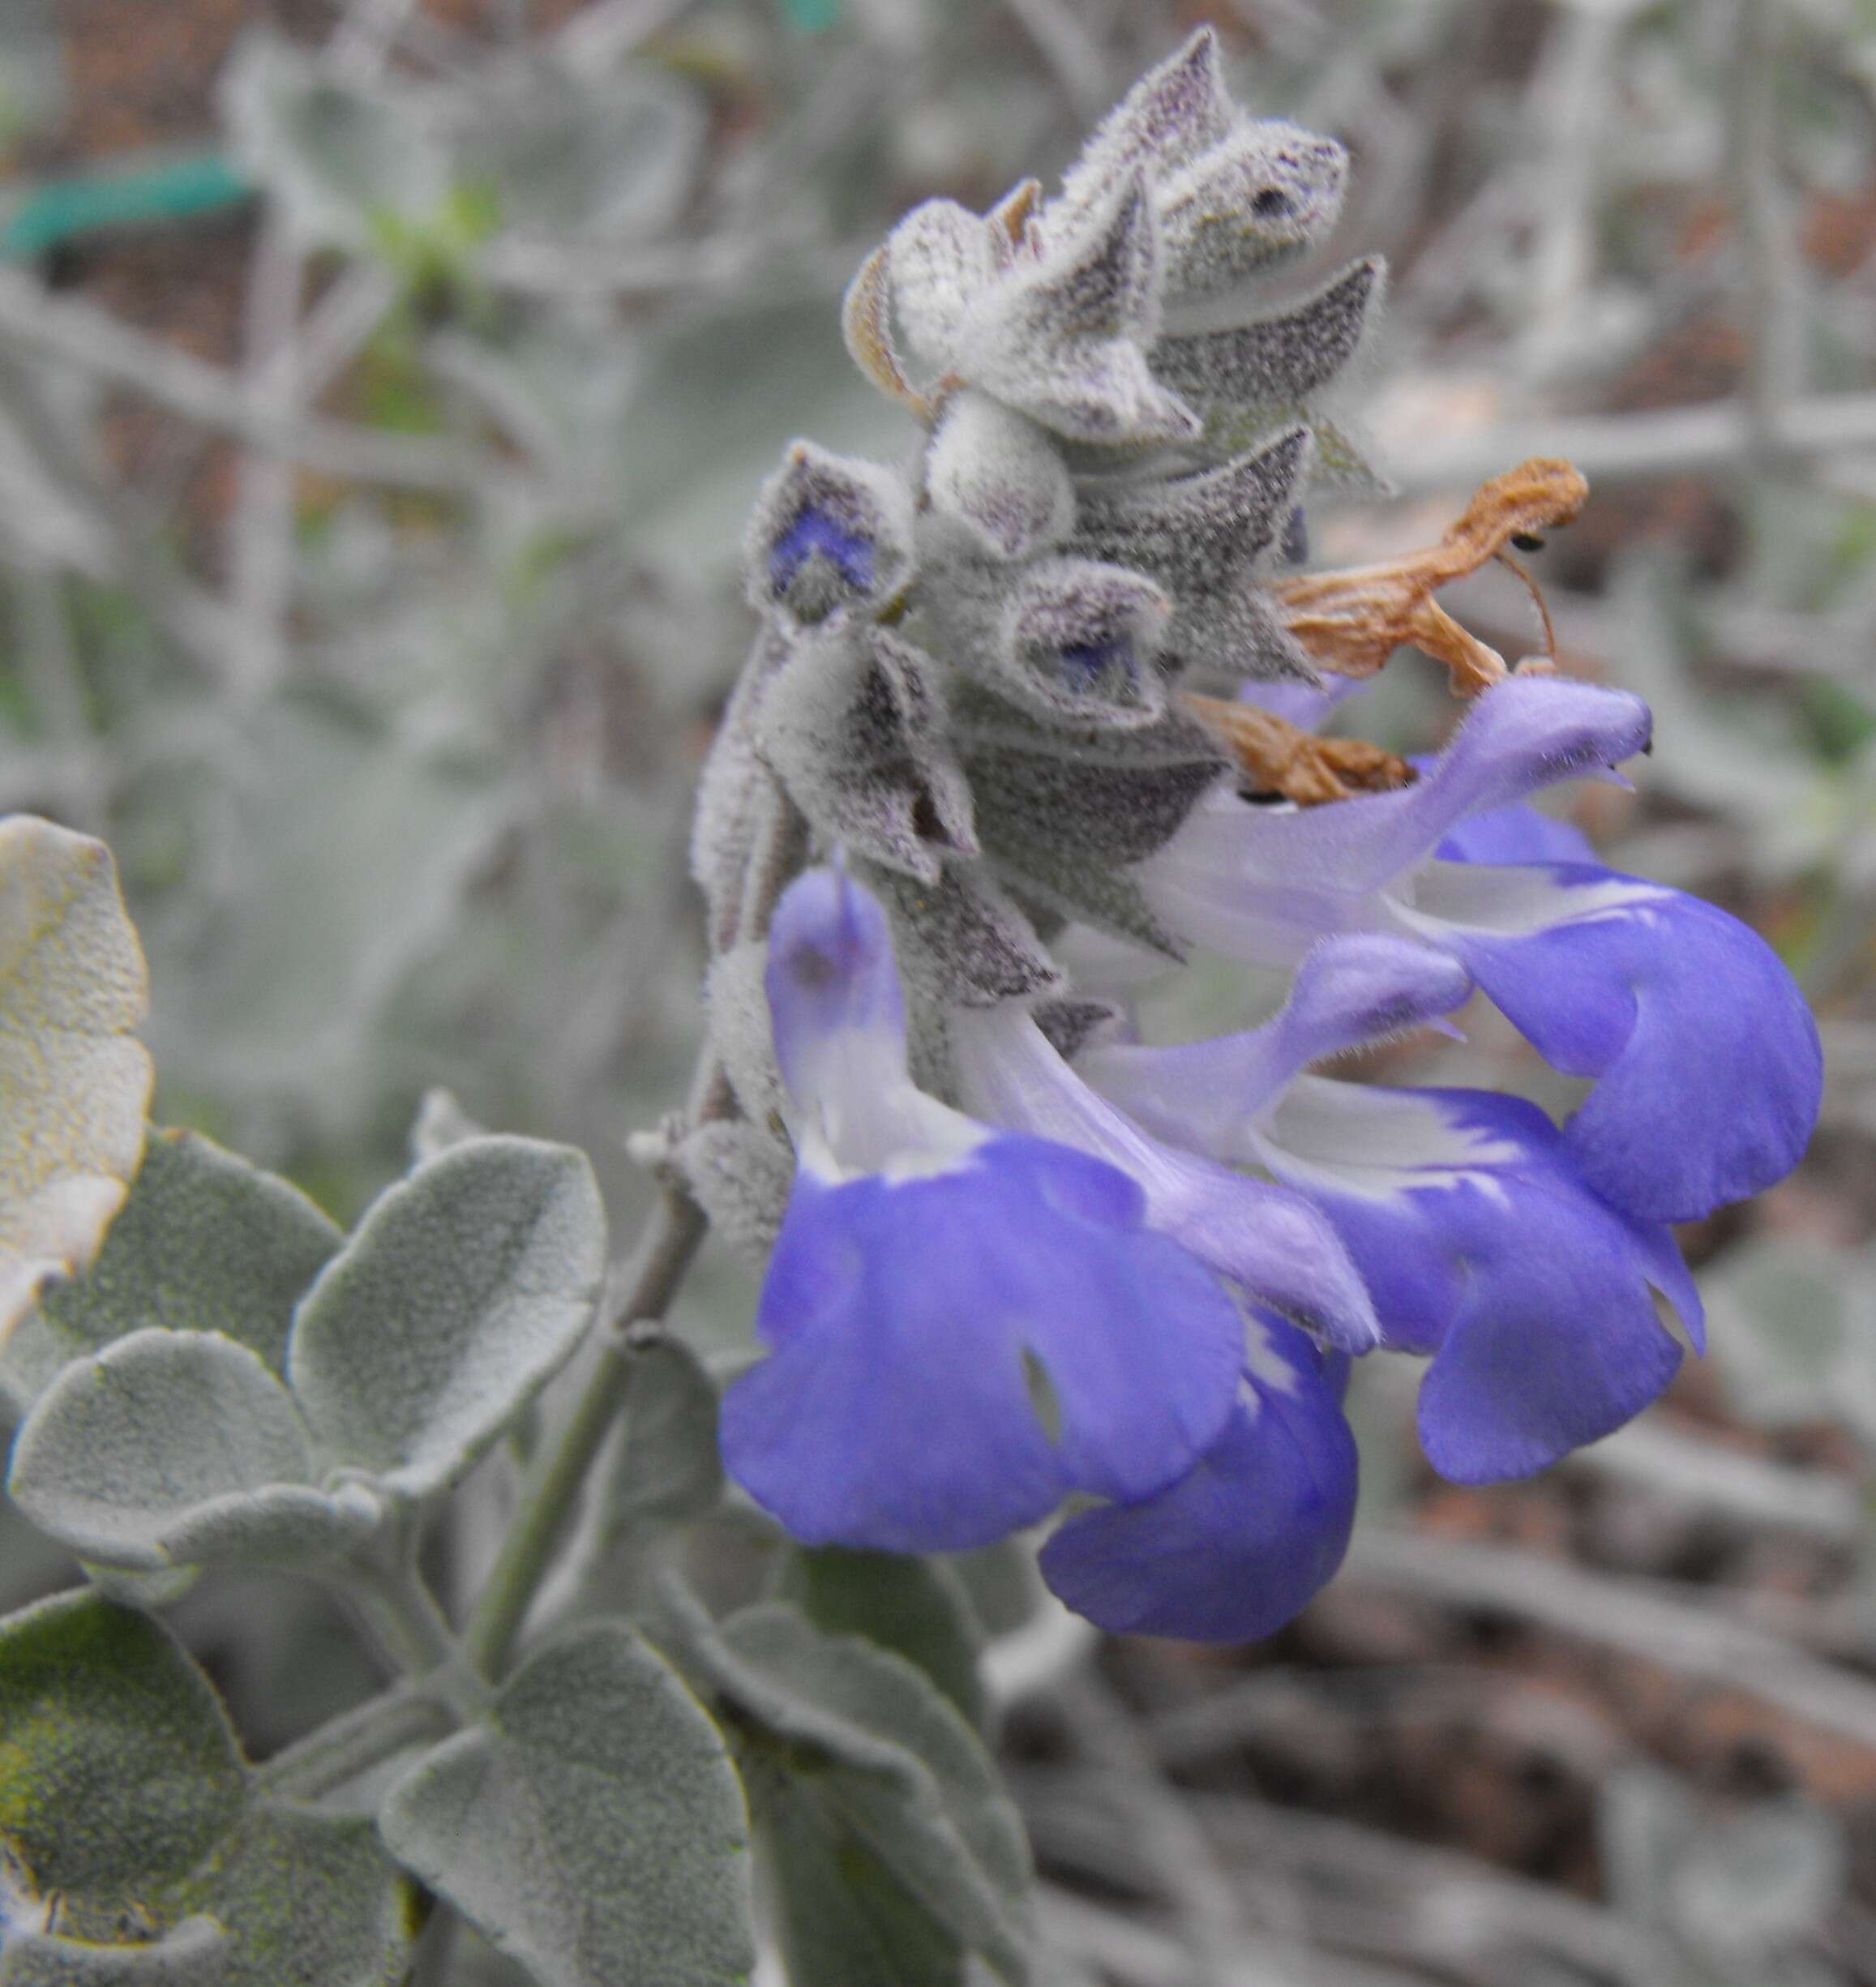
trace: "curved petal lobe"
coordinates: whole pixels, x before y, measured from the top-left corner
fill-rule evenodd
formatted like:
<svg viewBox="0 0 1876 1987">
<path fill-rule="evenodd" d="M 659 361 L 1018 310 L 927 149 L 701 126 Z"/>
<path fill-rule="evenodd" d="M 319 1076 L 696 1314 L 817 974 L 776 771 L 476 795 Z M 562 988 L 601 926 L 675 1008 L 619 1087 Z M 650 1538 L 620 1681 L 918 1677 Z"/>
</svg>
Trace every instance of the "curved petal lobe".
<svg viewBox="0 0 1876 1987">
<path fill-rule="evenodd" d="M 1531 1474 L 1621 1425 L 1658 1396 L 1678 1368 L 1681 1349 L 1657 1315 L 1653 1291 L 1666 1295 L 1697 1346 L 1702 1332 L 1699 1301 L 1668 1231 L 1611 1209 L 1582 1184 L 1561 1133 L 1533 1104 L 1488 1092 L 1455 1090 L 1399 1090 L 1304 1077 L 1291 1086 L 1275 1116 L 1267 1163 L 1329 1214 L 1369 1283 L 1389 1344 L 1434 1355 L 1419 1398 L 1420 1437 L 1429 1462 L 1454 1481 L 1482 1482 Z"/>
<path fill-rule="evenodd" d="M 1516 1027 L 1559 1069 L 1599 1081 L 1565 1128 L 1569 1147 L 1583 1177 L 1605 1198 L 1650 1220 L 1688 1220 L 1758 1192 L 1788 1173 L 1804 1151 L 1822 1101 L 1822 1056 L 1815 1026 L 1797 986 L 1762 938 L 1718 908 L 1685 893 L 1583 863 L 1492 868 L 1437 863 L 1421 878 L 1414 929 L 1449 946 Z"/>
<path fill-rule="evenodd" d="M 1266 1314 L 1250 1321 L 1251 1351 L 1236 1409 L 1223 1434 L 1183 1478 L 1152 1499 L 1083 1513 L 1065 1522 L 1043 1549 L 1040 1565 L 1049 1586 L 1070 1606 L 1111 1632 L 1163 1634 L 1212 1642 L 1240 1642 L 1270 1635 L 1298 1612 L 1340 1565 L 1354 1518 L 1357 1462 L 1355 1443 L 1339 1407 L 1339 1390 L 1319 1352 L 1300 1332 Z"/>
<path fill-rule="evenodd" d="M 1230 1410 L 1242 1338 L 1236 1308 L 1205 1269 L 1174 1243 L 1143 1226 L 1143 1199 L 1133 1181 L 1100 1162 L 1035 1138 L 991 1137 L 956 1167 L 894 1182 L 875 1175 L 833 1184 L 800 1174 L 762 1293 L 756 1326 L 771 1355 L 731 1386 L 723 1403 L 722 1441 L 730 1471 L 799 1539 L 900 1551 L 964 1550 L 1040 1519 L 1070 1490 L 1131 1501 L 1150 1494 L 1180 1474 L 1215 1437 Z"/>
</svg>

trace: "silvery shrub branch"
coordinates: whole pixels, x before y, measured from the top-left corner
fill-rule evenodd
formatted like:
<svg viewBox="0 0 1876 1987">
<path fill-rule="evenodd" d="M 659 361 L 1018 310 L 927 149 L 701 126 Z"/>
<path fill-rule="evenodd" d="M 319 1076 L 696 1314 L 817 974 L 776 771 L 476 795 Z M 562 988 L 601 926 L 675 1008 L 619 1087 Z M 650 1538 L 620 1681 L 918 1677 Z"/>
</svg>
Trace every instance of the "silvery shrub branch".
<svg viewBox="0 0 1876 1987">
<path fill-rule="evenodd" d="M 731 1987 L 768 1960 L 799 1987 L 948 1987 L 1073 1978 L 1037 1941 L 1027 1845 L 988 1755 L 979 1647 L 1037 1599 L 1028 1529 L 1081 1498 L 1041 1551 L 1048 1584 L 1097 1623 L 1236 1641 L 1270 1631 L 1334 1572 L 1352 1522 L 1355 1452 L 1338 1406 L 1349 1360 L 1381 1345 L 1429 1355 L 1420 1433 L 1435 1465 L 1468 1481 L 1530 1471 L 1639 1410 L 1680 1360 L 1651 1294 L 1698 1316 L 1665 1223 L 1755 1190 L 1792 1164 L 1816 1110 L 1815 1033 L 1759 940 L 1711 908 L 1587 859 L 1481 854 L 1483 833 L 1538 844 L 1521 796 L 1639 749 L 1646 708 L 1506 663 L 1437 606 L 1437 588 L 1575 512 L 1585 492 L 1567 464 L 1527 462 L 1484 486 L 1435 547 L 1347 573 L 1304 573 L 1313 493 L 1368 475 L 1336 410 L 1381 288 L 1372 261 L 1261 315 L 1245 298 L 1329 231 L 1347 171 L 1338 145 L 1235 106 L 1202 31 L 1111 113 L 1052 198 L 1025 183 L 985 216 L 940 199 L 910 212 L 854 281 L 845 326 L 855 361 L 919 423 L 917 458 L 902 471 L 796 444 L 756 502 L 743 555 L 759 632 L 703 778 L 693 847 L 710 935 L 707 1043 L 687 1110 L 639 1144 L 663 1198 L 618 1274 L 587 1158 L 426 1107 L 409 1169 L 345 1233 L 299 1190 L 197 1135 L 150 1130 L 143 962 L 102 845 L 40 820 L 0 824 L 0 1396 L 16 1423 L 7 1492 L 84 1579 L 0 1623 L 0 1987 L 395 1987 L 413 1971 L 550 1987 Z M 261 1566 L 335 1594 L 386 1677 L 384 1691 L 257 1765 L 163 1611 L 198 1581 Z M 1591 1095 L 1566 1126 L 1490 1094 L 1327 1086 L 1305 1065 L 1451 1012 L 1479 984 Z M 1129 974 L 1179 961 L 1198 938 L 1233 957 L 1274 947 L 1295 974 L 1283 1013 L 1249 1034 L 1163 1051 L 1131 1038 Z M 1314 737 L 1309 716 L 1411 640 L 1478 700 L 1452 745 L 1421 776 L 1377 747 Z M 727 1389 L 659 1325 L 708 1218 L 769 1265 L 756 1325 L 768 1352 Z M 433 1547 L 478 1485 L 504 1515 L 454 1612 L 437 1595 Z M 1336 1137 L 1364 1093 L 1360 1189 L 1338 1186 Z M 1582 1025 L 1571 1032 L 1519 974 L 1532 943 Z M 1010 1578 L 972 1588 L 938 1550 L 996 1548 Z M 1449 1293 L 1433 1273 L 1458 1248 L 1472 1280 Z"/>
</svg>

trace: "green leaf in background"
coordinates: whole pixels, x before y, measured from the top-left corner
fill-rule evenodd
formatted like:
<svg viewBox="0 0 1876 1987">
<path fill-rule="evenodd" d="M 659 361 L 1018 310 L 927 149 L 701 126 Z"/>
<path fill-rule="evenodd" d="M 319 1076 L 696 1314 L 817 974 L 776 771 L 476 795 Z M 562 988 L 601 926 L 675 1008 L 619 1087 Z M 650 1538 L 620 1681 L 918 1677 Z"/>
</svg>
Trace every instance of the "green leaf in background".
<svg viewBox="0 0 1876 1987">
<path fill-rule="evenodd" d="M 150 1617 L 86 1594 L 59 1595 L 0 1622 L 0 1838 L 12 1847 L 40 1894 L 63 1891 L 79 1906 L 115 1912 L 156 1885 L 182 1878 L 239 1819 L 247 1796 L 247 1774 L 215 1693 L 172 1638 Z"/>
<path fill-rule="evenodd" d="M 987 1707 L 978 1672 L 977 1657 L 982 1638 L 962 1580 L 949 1563 L 906 1555 L 834 1548 L 792 1548 L 784 1559 L 777 1585 L 779 1597 L 795 1603 L 814 1625 L 828 1634 L 859 1634 L 917 1664 L 974 1727 L 983 1729 Z"/>
<path fill-rule="evenodd" d="M 1752 1238 L 1728 1253 L 1702 1280 L 1711 1343 L 1729 1402 L 1745 1419 L 1767 1427 L 1820 1419 L 1845 1420 L 1870 1436 L 1876 1432 L 1876 1255 L 1848 1256 L 1774 1234 Z"/>
<path fill-rule="evenodd" d="M 419 1894 L 388 1856 L 370 1819 L 259 1802 L 201 1867 L 165 1895 L 166 1906 L 210 1915 L 226 1929 L 227 1938 L 214 1987 L 397 1987 L 406 1977 L 409 1950 L 419 1922 Z"/>
<path fill-rule="evenodd" d="M 965 1987 L 969 1959 L 965 1948 L 860 1840 L 816 1777 L 752 1764 L 749 1779 L 789 1977 L 801 1982 L 890 1981 L 893 1987 Z"/>
<path fill-rule="evenodd" d="M 340 1462 L 371 1473 L 396 1494 L 421 1498 L 452 1484 L 573 1351 L 589 1324 L 605 1263 L 605 1216 L 589 1163 L 574 1149 L 505 1136 L 472 1139 L 452 1147 L 382 1195 L 302 1304 L 288 1357 L 290 1384 L 316 1436 Z"/>
<path fill-rule="evenodd" d="M 255 1787 L 213 1689 L 174 1640 L 151 1617 L 92 1595 L 61 1595 L 0 1622 L 0 1849 L 7 1852 L 6 1884 L 49 1921 L 4 1938 L 0 1987 L 393 1987 L 405 1978 L 418 1903 L 413 1889 L 385 1855 L 368 1820 L 298 1810 L 255 1800 Z"/>
<path fill-rule="evenodd" d="M 788 1826 L 808 1790 L 824 1818 L 820 1830 L 838 1862 L 847 1838 L 866 1854 L 848 1860 L 859 1870 L 873 1858 L 925 1914 L 1016 1987 L 1030 1979 L 1030 1861 L 1022 1826 L 977 1734 L 913 1664 L 854 1636 L 824 1636 L 793 1607 L 772 1603 L 746 1609 L 716 1625 L 673 1591 L 673 1633 L 700 1681 L 719 1701 L 738 1735 L 758 1820 L 768 1836 Z M 861 1916 L 873 1926 L 912 1925 L 900 1899 L 880 1899 Z M 934 1959 L 929 1940 L 914 1941 L 926 1965 Z"/>
<path fill-rule="evenodd" d="M 141 1169 L 93 1266 L 84 1277 L 48 1290 L 37 1311 L 23 1321 L 0 1360 L 0 1389 L 23 1409 L 63 1365 L 145 1327 L 221 1334 L 248 1347 L 276 1372 L 283 1370 L 293 1306 L 344 1238 L 339 1228 L 297 1188 L 191 1132 L 168 1132 L 150 1137 Z"/>
<path fill-rule="evenodd" d="M 742 1795 L 716 1729 L 666 1664 L 619 1622 L 586 1626 L 533 1656 L 502 1689 L 485 1724 L 443 1742 L 391 1790 L 380 1823 L 392 1852 L 546 1987 L 731 1987 L 752 1972 L 747 1828 Z"/>
<path fill-rule="evenodd" d="M 148 1053 L 133 1035 L 144 1017 L 147 988 L 142 952 L 122 903 L 110 854 L 102 843 L 29 816 L 0 820 L 0 1343 L 49 1281 L 92 1260 L 141 1158 L 152 1068 Z"/>
<path fill-rule="evenodd" d="M 216 1334 L 152 1330 L 132 1334 L 91 1360 L 71 1365 L 41 1398 L 16 1440 L 7 1485 L 16 1504 L 36 1525 L 82 1557 L 114 1567 L 148 1570 L 229 1559 L 298 1563 L 342 1552 L 374 1529 L 381 1512 L 362 1487 L 325 1492 L 300 1415 L 285 1388 L 253 1351 Z"/>
<path fill-rule="evenodd" d="M 649 1522 L 675 1523 L 699 1515 L 715 1506 L 724 1480 L 717 1439 L 717 1391 L 693 1352 L 677 1340 L 660 1337 L 632 1347 L 629 1355 L 631 1380 L 619 1443 L 602 1497 L 603 1522 L 615 1532 Z"/>
<path fill-rule="evenodd" d="M 830 29 L 840 22 L 844 11 L 844 0 L 782 0 L 784 12 L 795 27 L 804 32 L 816 32 Z"/>
</svg>

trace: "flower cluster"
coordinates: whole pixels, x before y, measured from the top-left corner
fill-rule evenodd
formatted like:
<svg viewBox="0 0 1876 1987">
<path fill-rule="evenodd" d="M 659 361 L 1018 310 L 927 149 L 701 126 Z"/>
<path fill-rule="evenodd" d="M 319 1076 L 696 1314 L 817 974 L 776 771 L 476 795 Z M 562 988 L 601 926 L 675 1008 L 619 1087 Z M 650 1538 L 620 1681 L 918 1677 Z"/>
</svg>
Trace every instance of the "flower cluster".
<svg viewBox="0 0 1876 1987">
<path fill-rule="evenodd" d="M 1396 1350 L 1424 1358 L 1419 1429 L 1433 1467 L 1468 1483 L 1527 1474 L 1616 1428 L 1659 1394 L 1702 1330 L 1698 1300 L 1668 1226 L 1762 1188 L 1796 1163 L 1819 1102 L 1818 1038 L 1797 991 L 1762 940 L 1710 905 L 1600 866 L 1581 837 L 1525 804 L 1541 787 L 1607 770 L 1647 746 L 1650 714 L 1634 696 L 1505 664 L 1433 605 L 1435 588 L 1583 499 L 1568 465 L 1533 462 L 1487 486 L 1432 553 L 1353 573 L 1302 573 L 1305 486 L 1361 471 L 1326 400 L 1364 336 L 1381 273 L 1363 262 L 1294 306 L 1217 328 L 1244 282 L 1317 239 L 1335 214 L 1346 162 L 1339 147 L 1233 107 L 1202 32 L 1111 113 L 1052 200 L 1025 185 L 986 216 L 939 200 L 910 213 L 855 279 L 846 330 L 863 368 L 923 419 L 925 441 L 909 476 L 797 443 L 756 504 L 745 563 L 762 630 L 706 769 L 693 854 L 712 926 L 711 1024 L 728 1102 L 684 1141 L 676 1161 L 713 1217 L 769 1258 L 756 1326 L 766 1353 L 725 1398 L 723 1450 L 735 1476 L 799 1539 L 906 1551 L 966 1549 L 1069 1511 L 1042 1549 L 1043 1574 L 1066 1601 L 1107 1627 L 1236 1640 L 1276 1628 L 1334 1571 L 1351 1525 L 1356 1461 L 1340 1397 L 1351 1359 Z M 1382 1087 L 1321 1074 L 1325 1061 L 1449 1015 L 1480 992 L 1586 1094 L 1561 1126 L 1529 1101 L 1480 1090 Z M 1406 639 L 1445 661 L 1472 704 L 1444 751 L 1418 773 L 1374 748 L 1315 737 L 1314 717 Z M 1287 997 L 1260 1027 L 1172 1047 L 1138 1038 L 1137 991 L 1197 951 L 1287 974 Z"/>
</svg>

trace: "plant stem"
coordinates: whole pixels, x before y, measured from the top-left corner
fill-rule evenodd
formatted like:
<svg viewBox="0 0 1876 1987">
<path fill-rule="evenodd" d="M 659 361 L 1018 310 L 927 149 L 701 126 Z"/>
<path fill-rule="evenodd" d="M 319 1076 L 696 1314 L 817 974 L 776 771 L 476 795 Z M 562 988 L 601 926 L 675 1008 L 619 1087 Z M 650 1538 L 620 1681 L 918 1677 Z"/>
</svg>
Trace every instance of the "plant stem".
<svg viewBox="0 0 1876 1987">
<path fill-rule="evenodd" d="M 315 1729 L 265 1763 L 259 1772 L 269 1792 L 298 1800 L 314 1800 L 336 1788 L 405 1746 L 446 1734 L 454 1721 L 426 1683 L 404 1683 Z"/>
<path fill-rule="evenodd" d="M 669 1307 L 705 1230 L 705 1218 L 693 1201 L 672 1188 L 666 1188 L 641 1238 L 629 1283 L 610 1336 L 559 1441 L 541 1456 L 469 1627 L 464 1646 L 469 1663 L 480 1675 L 492 1679 L 500 1675 L 590 1468 L 626 1398 L 632 1369 L 621 1334 L 625 1325 L 657 1320 Z"/>
</svg>

